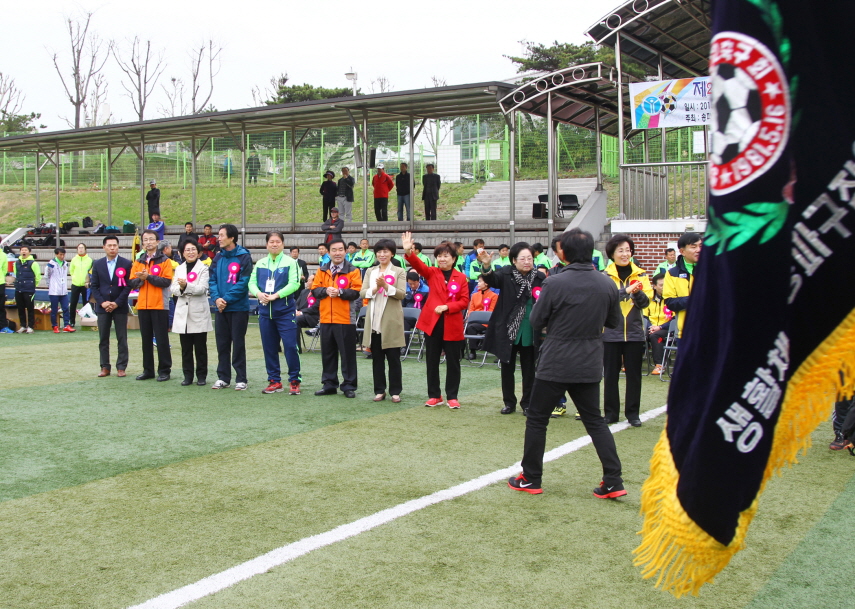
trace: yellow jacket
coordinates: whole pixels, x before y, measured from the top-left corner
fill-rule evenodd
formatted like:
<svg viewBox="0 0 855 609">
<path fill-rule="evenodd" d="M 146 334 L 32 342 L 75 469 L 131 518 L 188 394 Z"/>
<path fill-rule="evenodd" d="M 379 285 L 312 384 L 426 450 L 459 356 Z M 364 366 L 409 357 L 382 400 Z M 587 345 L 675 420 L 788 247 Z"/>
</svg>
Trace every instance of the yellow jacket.
<svg viewBox="0 0 855 609">
<path fill-rule="evenodd" d="M 603 273 L 615 282 L 619 295 L 619 301 L 624 320 L 622 325 L 615 329 L 606 328 L 603 335 L 603 342 L 642 342 L 646 339 L 644 329 L 642 313 L 648 306 L 653 293 L 649 278 L 645 270 L 638 267 L 634 262 L 630 262 L 631 274 L 623 281 L 619 278 L 617 265 L 611 264 Z M 642 285 L 642 290 L 628 295 L 626 289 L 633 281 L 639 281 Z"/>
<path fill-rule="evenodd" d="M 668 271 L 665 276 L 663 290 L 663 296 L 666 305 L 677 317 L 678 328 L 677 333 L 677 338 L 681 337 L 690 295 L 692 288 L 694 277 L 688 270 L 682 256 L 678 256 L 677 264 Z"/>
</svg>

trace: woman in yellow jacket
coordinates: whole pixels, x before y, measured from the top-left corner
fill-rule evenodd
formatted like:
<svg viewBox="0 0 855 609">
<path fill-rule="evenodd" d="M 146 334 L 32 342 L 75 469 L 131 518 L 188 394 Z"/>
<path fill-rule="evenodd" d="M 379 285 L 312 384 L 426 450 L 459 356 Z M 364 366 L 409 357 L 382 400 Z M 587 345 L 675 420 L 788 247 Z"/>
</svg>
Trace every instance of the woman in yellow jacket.
<svg viewBox="0 0 855 609">
<path fill-rule="evenodd" d="M 640 415 L 641 375 L 645 341 L 643 312 L 649 305 L 652 290 L 647 273 L 633 263 L 631 259 L 634 254 L 634 242 L 627 234 L 616 234 L 606 244 L 606 254 L 614 263 L 603 272 L 615 281 L 619 294 L 619 300 L 624 319 L 623 324 L 614 329 L 605 329 L 603 336 L 604 346 L 603 364 L 604 370 L 604 414 L 607 423 L 618 422 L 620 413 L 620 400 L 618 383 L 621 366 L 626 370 L 626 390 L 624 402 L 624 411 L 630 424 L 635 427 L 641 426 Z"/>
</svg>

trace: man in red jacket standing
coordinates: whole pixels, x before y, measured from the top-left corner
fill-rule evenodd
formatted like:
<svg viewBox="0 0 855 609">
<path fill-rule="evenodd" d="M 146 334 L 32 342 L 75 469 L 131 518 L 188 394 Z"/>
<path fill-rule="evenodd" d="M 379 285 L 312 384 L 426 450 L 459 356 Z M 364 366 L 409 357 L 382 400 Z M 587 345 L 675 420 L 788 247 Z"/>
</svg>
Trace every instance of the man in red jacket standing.
<svg viewBox="0 0 855 609">
<path fill-rule="evenodd" d="M 385 171 L 384 163 L 377 164 L 377 172 L 372 181 L 374 200 L 375 217 L 377 221 L 388 221 L 388 199 L 390 190 L 395 186 L 393 179 Z"/>
</svg>

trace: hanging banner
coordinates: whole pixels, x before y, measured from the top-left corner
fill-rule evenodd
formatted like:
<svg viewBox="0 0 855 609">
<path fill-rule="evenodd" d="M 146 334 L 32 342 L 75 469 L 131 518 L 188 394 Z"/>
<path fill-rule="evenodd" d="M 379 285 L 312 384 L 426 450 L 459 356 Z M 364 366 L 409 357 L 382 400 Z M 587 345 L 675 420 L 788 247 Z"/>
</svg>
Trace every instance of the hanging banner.
<svg viewBox="0 0 855 609">
<path fill-rule="evenodd" d="M 632 123 L 632 129 L 646 129 L 680 127 L 705 125 L 711 123 L 711 86 L 709 77 L 699 77 L 664 81 L 629 83 Z"/>
</svg>

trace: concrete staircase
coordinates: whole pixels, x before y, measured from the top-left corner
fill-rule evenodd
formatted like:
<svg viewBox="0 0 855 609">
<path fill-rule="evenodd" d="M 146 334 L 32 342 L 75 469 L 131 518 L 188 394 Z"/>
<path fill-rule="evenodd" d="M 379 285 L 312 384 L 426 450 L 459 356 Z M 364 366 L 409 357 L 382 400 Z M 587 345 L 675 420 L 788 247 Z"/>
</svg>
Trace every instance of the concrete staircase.
<svg viewBox="0 0 855 609">
<path fill-rule="evenodd" d="M 510 217 L 510 204 L 509 181 L 493 181 L 485 184 L 481 190 L 455 215 L 454 219 L 460 221 L 481 220 L 494 220 Z M 517 182 L 515 195 L 516 207 L 515 221 L 532 219 L 532 204 L 539 202 L 537 196 L 548 192 L 547 180 L 526 180 Z M 562 179 L 558 181 L 558 194 L 576 194 L 581 205 L 596 188 L 596 178 L 578 178 L 576 179 Z M 571 217 L 576 212 L 565 212 L 566 217 Z"/>
</svg>

